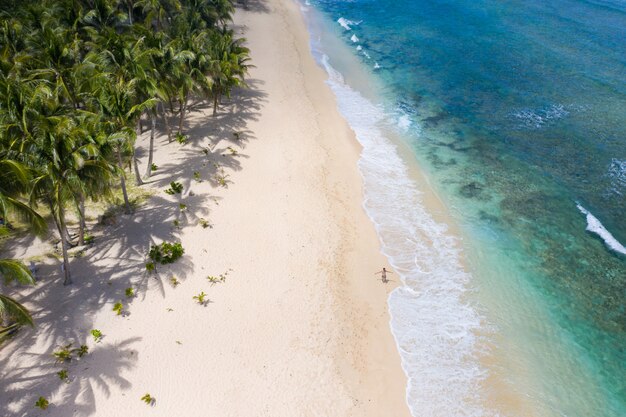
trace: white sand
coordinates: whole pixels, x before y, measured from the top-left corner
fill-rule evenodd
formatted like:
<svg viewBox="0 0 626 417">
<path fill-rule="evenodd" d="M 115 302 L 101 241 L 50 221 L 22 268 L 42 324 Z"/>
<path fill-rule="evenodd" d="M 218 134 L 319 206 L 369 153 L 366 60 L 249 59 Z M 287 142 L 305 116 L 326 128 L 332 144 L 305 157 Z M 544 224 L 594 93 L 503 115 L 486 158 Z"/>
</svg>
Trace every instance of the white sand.
<svg viewBox="0 0 626 417">
<path fill-rule="evenodd" d="M 119 216 L 117 225 L 101 228 L 94 246 L 81 258 L 72 259 L 74 285 L 64 289 L 56 259 L 41 266 L 37 291 L 25 289 L 20 292 L 34 312 L 38 328 L 23 331 L 0 351 L 0 416 L 273 416 L 409 416 L 405 401 L 405 378 L 389 327 L 386 298 L 392 286 L 382 284 L 375 274 L 385 264 L 374 229 L 361 207 L 362 186 L 357 167 L 359 148 L 349 128 L 340 117 L 323 73 L 310 56 L 306 31 L 296 3 L 290 0 L 248 1 L 250 11 L 237 13 L 235 22 L 248 39 L 255 67 L 250 73 L 250 90 L 237 93 L 214 120 L 210 109 L 199 105 L 188 120 L 189 144 L 168 143 L 163 133 L 158 138 L 154 162 L 160 167 L 150 184 L 158 193 L 132 216 Z M 149 245 L 164 240 L 181 240 L 187 253 L 173 266 L 159 268 L 158 279 L 145 273 L 144 264 Z M 70 341 L 91 346 L 90 355 L 69 364 L 55 364 L 50 352 Z M 181 213 L 178 199 L 161 192 L 174 179 L 186 186 L 181 199 L 189 208 Z M 219 187 L 214 181 L 216 162 L 228 177 L 228 188 Z M 117 318 L 111 309 L 118 300 L 124 300 L 129 315 Z M 30 238 L 3 253 L 24 256 Z M 33 407 L 40 394 L 53 404 L 44 412 Z M 228 272 L 225 282 L 211 285 L 205 276 Z M 203 307 L 191 298 L 204 290 L 211 302 Z M 100 343 L 94 343 L 88 332 L 95 327 L 106 335 Z M 71 380 L 67 385 L 58 379 L 56 371 L 68 368 Z M 138 296 L 127 303 L 123 289 L 133 285 Z M 147 392 L 157 400 L 151 408 L 139 400 Z M 216 146 L 207 158 L 200 149 L 211 143 Z M 174 273 L 181 282 L 175 289 L 167 279 Z M 214 226 L 204 229 L 197 224 L 201 216 Z M 242 132 L 243 145 L 233 140 L 232 131 Z M 194 170 L 205 180 L 201 184 L 193 180 Z M 171 225 L 178 217 L 180 230 Z M 239 152 L 231 156 L 228 146 Z"/>
</svg>

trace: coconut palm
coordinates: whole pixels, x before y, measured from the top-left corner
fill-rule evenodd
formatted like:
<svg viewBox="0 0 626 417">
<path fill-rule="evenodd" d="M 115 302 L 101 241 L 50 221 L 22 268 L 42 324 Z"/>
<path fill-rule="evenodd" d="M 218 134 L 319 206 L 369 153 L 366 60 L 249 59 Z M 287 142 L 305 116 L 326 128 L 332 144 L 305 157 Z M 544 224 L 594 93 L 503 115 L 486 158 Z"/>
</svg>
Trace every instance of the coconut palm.
<svg viewBox="0 0 626 417">
<path fill-rule="evenodd" d="M 223 96 L 229 97 L 233 88 L 239 86 L 245 86 L 245 76 L 250 67 L 249 63 L 249 49 L 242 45 L 246 40 L 242 38 L 234 39 L 230 32 L 212 34 L 208 74 L 211 79 L 210 91 L 213 101 L 213 115 L 216 115 L 219 102 Z"/>
<path fill-rule="evenodd" d="M 33 326 L 34 324 L 32 317 L 25 307 L 14 299 L 4 294 L 0 293 L 0 336 L 12 330 L 19 325 L 27 324 Z M 35 283 L 30 271 L 19 261 L 8 259 L 0 259 L 0 275 L 3 279 L 4 285 L 8 285 L 10 282 L 14 281 L 24 285 L 34 285 Z"/>
</svg>

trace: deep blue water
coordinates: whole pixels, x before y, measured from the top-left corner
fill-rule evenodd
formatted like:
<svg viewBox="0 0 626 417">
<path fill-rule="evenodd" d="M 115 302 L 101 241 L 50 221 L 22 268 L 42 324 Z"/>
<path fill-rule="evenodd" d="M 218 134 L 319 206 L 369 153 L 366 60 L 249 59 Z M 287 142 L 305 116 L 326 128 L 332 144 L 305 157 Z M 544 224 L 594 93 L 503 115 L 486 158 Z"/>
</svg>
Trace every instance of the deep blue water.
<svg viewBox="0 0 626 417">
<path fill-rule="evenodd" d="M 569 0 L 542 1 L 450 0 L 310 0 L 333 23 L 343 16 L 350 30 L 337 26 L 337 32 L 363 63 L 373 70 L 394 110 L 412 120 L 405 135 L 417 159 L 469 237 L 475 240 L 465 248 L 470 266 L 479 273 L 474 274 L 478 291 L 483 286 L 510 288 L 520 285 L 531 288 L 536 301 L 549 312 L 550 326 L 568 340 L 574 360 L 569 366 L 585 368 L 580 377 L 598 390 L 596 416 L 626 416 L 626 156 L 626 2 Z M 562 386 L 559 393 L 541 398 L 558 415 L 591 415 L 565 403 L 579 396 L 575 387 Z M 527 355 L 537 355 L 537 363 L 550 360 L 529 349 Z"/>
</svg>

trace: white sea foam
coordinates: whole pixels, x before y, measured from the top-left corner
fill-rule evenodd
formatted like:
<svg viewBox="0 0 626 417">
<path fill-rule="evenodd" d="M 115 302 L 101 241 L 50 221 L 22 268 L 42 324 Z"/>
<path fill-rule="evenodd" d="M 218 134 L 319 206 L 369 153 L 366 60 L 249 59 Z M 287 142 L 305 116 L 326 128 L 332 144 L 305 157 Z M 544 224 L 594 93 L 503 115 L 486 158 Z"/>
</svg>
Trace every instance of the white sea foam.
<svg viewBox="0 0 626 417">
<path fill-rule="evenodd" d="M 602 239 L 609 248 L 619 253 L 626 255 L 626 249 L 602 224 L 596 217 L 583 207 L 580 203 L 576 203 L 578 210 L 586 216 L 587 225 L 586 230 L 590 232 L 594 233 L 601 237 Z"/>
<path fill-rule="evenodd" d="M 363 50 L 361 51 L 364 56 L 368 59 L 371 59 L 371 57 L 368 53 L 367 51 Z"/>
<path fill-rule="evenodd" d="M 352 42 L 355 43 L 359 42 L 359 38 L 355 35 L 353 34 L 350 39 L 351 39 Z"/>
<path fill-rule="evenodd" d="M 620 160 L 616 158 L 613 158 L 610 164 L 606 175 L 610 178 L 611 184 L 609 191 L 609 194 L 617 195 L 618 196 L 622 196 L 626 190 L 626 160 Z"/>
<path fill-rule="evenodd" d="M 361 45 L 358 45 L 356 48 L 357 51 L 361 51 L 363 49 Z"/>
<path fill-rule="evenodd" d="M 375 62 L 374 67 L 375 71 L 376 69 L 380 69 L 382 67 L 377 63 L 379 62 Z"/>
<path fill-rule="evenodd" d="M 403 114 L 398 118 L 397 125 L 402 131 L 407 131 L 410 126 L 411 126 L 412 122 L 408 114 Z"/>
<path fill-rule="evenodd" d="M 524 109 L 516 111 L 512 115 L 521 122 L 521 127 L 533 129 L 539 129 L 548 123 L 552 121 L 566 117 L 570 113 L 566 106 L 560 104 L 556 104 L 540 109 Z"/>
<path fill-rule="evenodd" d="M 494 415 L 483 408 L 480 385 L 487 373 L 478 360 L 480 344 L 476 334 L 482 328 L 480 315 L 465 299 L 470 276 L 461 266 L 457 239 L 449 234 L 445 225 L 436 222 L 425 209 L 420 195 L 394 145 L 385 137 L 381 128 L 389 117 L 381 107 L 376 106 L 344 83 L 342 75 L 331 66 L 327 56 L 323 55 L 321 62 L 329 75 L 328 82 L 336 96 L 340 111 L 350 124 L 363 148 L 359 162 L 359 166 L 364 182 L 365 196 L 364 207 L 377 228 L 384 252 L 404 283 L 390 294 L 389 301 L 392 330 L 401 355 L 403 368 L 408 377 L 407 400 L 413 416 L 428 417 L 440 416 L 467 417 Z"/>
<path fill-rule="evenodd" d="M 346 30 L 351 30 L 351 26 L 349 26 L 355 23 L 351 21 L 342 17 L 341 17 L 336 21 Z"/>
</svg>

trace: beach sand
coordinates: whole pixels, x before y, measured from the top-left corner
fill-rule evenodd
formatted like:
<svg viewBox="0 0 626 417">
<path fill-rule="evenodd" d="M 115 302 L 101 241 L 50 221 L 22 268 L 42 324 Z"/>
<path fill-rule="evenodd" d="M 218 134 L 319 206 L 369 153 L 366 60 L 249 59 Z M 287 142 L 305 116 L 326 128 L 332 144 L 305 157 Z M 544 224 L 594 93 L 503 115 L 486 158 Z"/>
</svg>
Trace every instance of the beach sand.
<svg viewBox="0 0 626 417">
<path fill-rule="evenodd" d="M 118 215 L 113 225 L 96 227 L 94 245 L 72 260 L 73 286 L 63 287 L 57 258 L 40 258 L 37 290 L 23 289 L 15 295 L 33 310 L 37 329 L 26 329 L 0 350 L 0 416 L 269 416 L 410 416 L 405 399 L 406 380 L 388 323 L 387 296 L 397 282 L 383 284 L 375 273 L 386 264 L 373 226 L 362 208 L 362 182 L 356 166 L 360 149 L 350 129 L 338 113 L 332 92 L 324 83 L 325 73 L 315 63 L 309 51 L 308 34 L 297 3 L 291 0 L 247 1 L 247 10 L 237 10 L 235 21 L 237 33 L 247 37 L 255 68 L 250 70 L 249 87 L 224 102 L 216 118 L 211 116 L 212 109 L 199 103 L 193 107 L 187 124 L 188 144 L 169 143 L 160 131 L 154 161 L 160 167 L 145 187 L 156 193 L 131 216 Z M 149 246 L 164 240 L 182 242 L 186 255 L 172 266 L 160 266 L 156 276 L 147 274 L 144 267 Z M 90 346 L 89 355 L 66 364 L 56 364 L 50 353 L 68 342 Z M 27 237 L 3 250 L 3 255 L 27 257 L 39 254 L 47 246 Z M 181 196 L 167 196 L 163 191 L 174 179 L 185 186 Z M 46 412 L 33 407 L 40 395 L 52 403 Z M 118 317 L 111 309 L 116 301 L 124 302 L 126 314 Z M 71 382 L 63 384 L 55 373 L 62 369 L 68 369 Z M 145 164 L 147 133 L 140 138 L 141 163 Z M 201 306 L 191 297 L 205 291 L 210 302 Z M 105 337 L 97 344 L 88 333 L 92 329 L 100 329 Z M 156 401 L 150 407 L 139 399 L 148 392 Z M 225 281 L 213 284 L 205 277 L 225 274 Z M 127 300 L 123 290 L 133 286 L 137 296 Z M 199 218 L 206 219 L 212 227 L 200 227 Z M 181 284 L 174 286 L 168 281 L 174 275 Z M 203 182 L 193 180 L 196 171 Z"/>
</svg>

